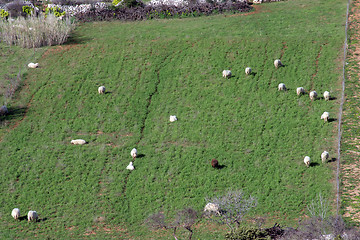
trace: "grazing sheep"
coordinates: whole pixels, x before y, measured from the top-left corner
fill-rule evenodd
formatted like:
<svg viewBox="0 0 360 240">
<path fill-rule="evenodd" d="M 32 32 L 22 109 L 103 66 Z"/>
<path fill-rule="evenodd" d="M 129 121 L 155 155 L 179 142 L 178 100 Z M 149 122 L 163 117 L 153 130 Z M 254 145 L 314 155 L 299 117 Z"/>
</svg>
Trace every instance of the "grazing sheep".
<svg viewBox="0 0 360 240">
<path fill-rule="evenodd" d="M 137 150 L 138 149 L 134 148 L 130 151 L 132 152 L 130 153 L 133 159 L 135 160 L 135 159 L 137 155 Z"/>
<path fill-rule="evenodd" d="M 284 83 L 280 83 L 278 86 L 278 91 L 286 91 L 286 87 Z"/>
<path fill-rule="evenodd" d="M 230 70 L 223 70 L 222 74 L 224 78 L 225 77 L 226 78 L 230 78 L 231 76 L 232 75 Z"/>
<path fill-rule="evenodd" d="M 325 100 L 328 101 L 330 100 L 330 93 L 327 91 L 325 91 L 323 95 Z"/>
<path fill-rule="evenodd" d="M 214 159 L 212 159 L 211 164 L 213 168 L 218 168 L 219 166 L 218 160 Z"/>
<path fill-rule="evenodd" d="M 274 64 L 275 68 L 279 68 L 279 67 L 283 66 L 283 65 L 279 59 L 276 59 L 274 62 Z"/>
<path fill-rule="evenodd" d="M 207 212 L 212 213 L 213 212 L 219 215 L 220 215 L 219 209 L 220 211 L 220 209 L 218 204 L 211 203 L 207 203 L 204 209 L 204 212 Z"/>
<path fill-rule="evenodd" d="M 19 219 L 20 215 L 20 210 L 17 208 L 15 208 L 13 209 L 11 214 L 14 219 Z"/>
<path fill-rule="evenodd" d="M 249 67 L 246 67 L 245 71 L 246 75 L 250 75 L 252 71 L 253 70 Z"/>
<path fill-rule="evenodd" d="M 104 94 L 105 92 L 105 87 L 104 86 L 100 86 L 98 89 L 98 93 L 100 94 Z"/>
<path fill-rule="evenodd" d="M 170 122 L 172 122 L 177 121 L 177 117 L 175 115 L 171 115 L 170 118 Z"/>
<path fill-rule="evenodd" d="M 0 107 L 0 117 L 2 115 L 6 115 L 8 112 L 8 110 L 6 106 L 4 105 Z"/>
<path fill-rule="evenodd" d="M 298 96 L 300 96 L 300 95 L 305 93 L 305 91 L 303 87 L 298 87 L 296 91 Z"/>
<path fill-rule="evenodd" d="M 31 221 L 35 221 L 35 223 L 38 219 L 38 215 L 36 211 L 29 211 L 27 216 L 28 218 L 29 223 Z"/>
<path fill-rule="evenodd" d="M 315 100 L 317 97 L 317 92 L 315 91 L 311 91 L 309 95 L 311 100 Z"/>
<path fill-rule="evenodd" d="M 310 165 L 311 160 L 309 156 L 307 156 L 304 158 L 304 162 L 308 168 Z"/>
<path fill-rule="evenodd" d="M 321 119 L 325 120 L 323 121 L 326 122 L 329 120 L 329 112 L 325 112 L 321 115 Z"/>
<path fill-rule="evenodd" d="M 31 68 L 36 68 L 40 65 L 37 63 L 32 63 L 32 62 L 28 64 L 28 67 Z"/>
<path fill-rule="evenodd" d="M 329 153 L 326 151 L 324 151 L 321 155 L 322 163 L 326 163 L 328 158 L 329 158 Z"/>
<path fill-rule="evenodd" d="M 83 145 L 87 143 L 85 140 L 81 139 L 77 139 L 75 140 L 71 140 L 71 144 L 78 145 Z"/>
<path fill-rule="evenodd" d="M 134 170 L 133 162 L 130 162 L 128 166 L 125 168 L 132 171 L 133 170 Z"/>
</svg>

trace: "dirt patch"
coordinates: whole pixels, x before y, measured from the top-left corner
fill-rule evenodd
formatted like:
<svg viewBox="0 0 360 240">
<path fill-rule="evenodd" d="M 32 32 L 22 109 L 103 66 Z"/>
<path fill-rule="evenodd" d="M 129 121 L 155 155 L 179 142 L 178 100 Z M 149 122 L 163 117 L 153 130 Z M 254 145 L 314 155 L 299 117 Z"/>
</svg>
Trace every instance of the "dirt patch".
<svg viewBox="0 0 360 240">
<path fill-rule="evenodd" d="M 355 222 L 360 223 L 360 208 L 359 204 L 360 198 L 360 165 L 359 156 L 360 152 L 355 150 L 359 149 L 360 135 L 359 136 L 360 128 L 358 123 L 359 119 L 358 117 L 360 112 L 357 105 L 360 100 L 358 94 L 360 90 L 360 71 L 353 67 L 348 69 L 347 70 L 347 78 L 345 84 L 347 93 L 344 105 L 343 118 L 344 118 L 343 125 L 350 129 L 345 131 L 347 137 L 342 139 L 343 145 L 349 145 L 354 147 L 357 149 L 352 150 L 348 149 L 343 149 L 343 158 L 346 157 L 346 162 L 341 163 L 342 181 L 342 201 L 346 202 L 347 206 L 344 206 L 344 217 L 348 217 Z M 349 42 L 347 58 L 347 62 L 358 65 L 360 61 L 360 1 L 353 1 L 351 6 L 349 18 L 349 32 L 352 36 L 349 36 Z"/>
<path fill-rule="evenodd" d="M 78 44 L 70 44 L 68 45 L 59 45 L 55 47 L 53 47 L 49 49 L 44 53 L 42 57 L 45 58 L 49 55 L 56 54 L 69 51 L 69 50 L 81 48 L 83 46 L 84 48 L 84 45 Z"/>
</svg>

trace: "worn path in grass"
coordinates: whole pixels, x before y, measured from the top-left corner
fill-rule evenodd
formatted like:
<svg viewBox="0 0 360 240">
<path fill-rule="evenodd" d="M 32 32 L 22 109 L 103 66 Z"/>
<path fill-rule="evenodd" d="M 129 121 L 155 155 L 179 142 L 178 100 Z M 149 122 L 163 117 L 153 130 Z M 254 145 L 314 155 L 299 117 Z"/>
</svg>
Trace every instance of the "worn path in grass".
<svg viewBox="0 0 360 240">
<path fill-rule="evenodd" d="M 104 22 L 86 23 L 76 30 L 78 44 L 52 48 L 40 62 L 42 68 L 31 70 L 28 77 L 29 89 L 26 100 L 32 99 L 25 118 L 18 126 L 3 136 L 0 148 L 1 178 L 1 230 L 8 239 L 15 236 L 28 238 L 36 234 L 46 238 L 62 238 L 80 236 L 99 238 L 111 237 L 145 239 L 149 234 L 162 240 L 166 233 L 152 233 L 142 224 L 150 214 L 160 211 L 170 215 L 183 207 L 191 207 L 202 212 L 206 197 L 224 193 L 230 188 L 242 189 L 258 198 L 259 204 L 251 216 L 263 216 L 271 226 L 274 219 L 283 224 L 291 224 L 305 214 L 306 205 L 321 191 L 329 200 L 335 197 L 333 181 L 335 163 L 321 164 L 320 155 L 324 148 L 335 154 L 336 120 L 325 124 L 320 119 L 321 112 L 328 111 L 336 117 L 338 109 L 338 99 L 326 102 L 321 99 L 311 102 L 308 95 L 296 97 L 296 87 L 303 86 L 307 91 L 316 90 L 321 93 L 329 89 L 334 97 L 339 97 L 340 58 L 343 34 L 344 3 L 337 1 L 320 1 L 301 0 L 264 4 L 260 13 L 244 16 L 215 16 L 199 18 L 147 21 L 134 23 Z M 44 220 L 38 224 L 14 223 L 9 213 L 14 205 L 24 211 L 36 209 Z M 195 239 L 223 239 L 223 232 L 202 230 L 193 234 Z M 135 161 L 135 170 L 130 173 L 125 168 L 131 159 L 130 152 L 134 146 L 143 156 Z M 83 146 L 69 145 L 72 138 L 83 138 L 90 143 Z M 219 170 L 212 169 L 209 162 L 214 157 L 225 167 Z M 234 76 L 229 79 L 222 79 L 221 71 L 230 68 Z M 306 154 L 312 157 L 312 167 L 306 168 L 302 160 Z M 281 57 L 285 67 L 275 70 L 273 60 Z M 289 90 L 285 92 L 276 91 L 279 82 L 284 82 Z M 107 86 L 107 94 L 99 95 L 96 88 L 101 85 Z M 243 70 L 249 65 L 255 74 L 246 77 Z M 176 115 L 179 120 L 173 123 L 169 122 L 169 115 Z"/>
<path fill-rule="evenodd" d="M 344 106 L 343 138 L 341 147 L 343 159 L 341 170 L 342 174 L 341 178 L 342 182 L 342 204 L 344 216 L 360 225 L 360 140 L 360 79 L 360 0 L 353 0 L 349 20 L 349 37 L 348 58 L 346 86 L 346 98 Z"/>
</svg>

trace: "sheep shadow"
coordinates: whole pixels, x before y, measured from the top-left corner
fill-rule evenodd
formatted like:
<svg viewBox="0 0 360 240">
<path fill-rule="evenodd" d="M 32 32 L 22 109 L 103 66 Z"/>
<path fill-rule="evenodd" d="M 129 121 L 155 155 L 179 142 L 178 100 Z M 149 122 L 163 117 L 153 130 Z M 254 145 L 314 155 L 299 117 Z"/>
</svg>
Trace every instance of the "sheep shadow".
<svg viewBox="0 0 360 240">
<path fill-rule="evenodd" d="M 135 157 L 138 158 L 142 158 L 146 156 L 145 154 L 139 154 Z"/>
<path fill-rule="evenodd" d="M 311 164 L 310 162 L 310 167 L 315 167 L 321 165 L 319 163 L 313 162 Z"/>
<path fill-rule="evenodd" d="M 226 168 L 226 165 L 217 165 L 217 166 L 213 168 L 217 169 L 221 169 Z"/>
<path fill-rule="evenodd" d="M 338 98 L 334 97 L 330 97 L 329 100 L 336 100 Z"/>
<path fill-rule="evenodd" d="M 258 72 L 252 72 L 248 75 L 254 76 L 255 77 L 257 73 Z"/>
<path fill-rule="evenodd" d="M 335 118 L 330 118 L 329 117 L 328 122 L 334 122 L 338 120 Z"/>
<path fill-rule="evenodd" d="M 27 216 L 22 216 L 18 218 L 19 220 L 20 221 L 27 220 Z"/>
<path fill-rule="evenodd" d="M 39 219 L 38 222 L 43 222 L 48 220 L 48 218 L 41 218 L 43 219 Z"/>
<path fill-rule="evenodd" d="M 108 95 L 106 94 L 111 94 L 113 92 L 109 91 L 107 91 L 103 94 Z"/>
<path fill-rule="evenodd" d="M 327 161 L 329 162 L 336 162 L 337 159 L 335 158 L 331 158 L 331 159 Z"/>
</svg>

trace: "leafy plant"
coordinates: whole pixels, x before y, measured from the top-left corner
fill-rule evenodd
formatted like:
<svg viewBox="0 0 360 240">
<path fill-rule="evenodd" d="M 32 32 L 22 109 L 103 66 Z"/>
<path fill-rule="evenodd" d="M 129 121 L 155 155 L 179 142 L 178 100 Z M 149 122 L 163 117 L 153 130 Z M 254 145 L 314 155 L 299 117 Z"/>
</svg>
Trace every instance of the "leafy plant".
<svg viewBox="0 0 360 240">
<path fill-rule="evenodd" d="M 22 6 L 22 10 L 25 14 L 25 15 L 29 16 L 32 15 L 34 9 L 32 7 L 25 5 L 26 6 Z"/>
<path fill-rule="evenodd" d="M 45 16 L 49 16 L 47 15 L 52 14 L 56 17 L 61 17 L 66 15 L 66 12 L 62 10 L 58 7 L 47 7 L 45 10 Z"/>
<path fill-rule="evenodd" d="M 0 16 L 3 20 L 8 18 L 9 14 L 10 13 L 4 10 L 5 9 L 0 9 Z"/>
</svg>

